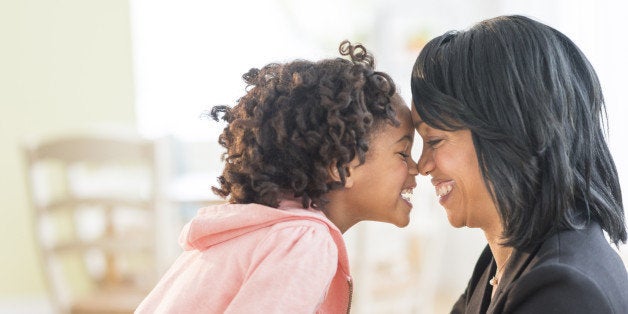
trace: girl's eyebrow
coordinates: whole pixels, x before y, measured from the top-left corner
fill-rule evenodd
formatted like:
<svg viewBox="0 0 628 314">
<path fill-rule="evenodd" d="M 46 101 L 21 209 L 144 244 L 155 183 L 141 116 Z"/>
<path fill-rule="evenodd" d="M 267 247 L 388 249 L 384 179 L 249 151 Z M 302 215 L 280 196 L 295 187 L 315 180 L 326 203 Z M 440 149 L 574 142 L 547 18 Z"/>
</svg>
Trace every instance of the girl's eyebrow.
<svg viewBox="0 0 628 314">
<path fill-rule="evenodd" d="M 397 141 L 395 142 L 397 143 L 401 142 L 405 140 L 411 142 L 413 142 L 413 137 L 410 135 L 407 134 L 403 136 Z"/>
</svg>

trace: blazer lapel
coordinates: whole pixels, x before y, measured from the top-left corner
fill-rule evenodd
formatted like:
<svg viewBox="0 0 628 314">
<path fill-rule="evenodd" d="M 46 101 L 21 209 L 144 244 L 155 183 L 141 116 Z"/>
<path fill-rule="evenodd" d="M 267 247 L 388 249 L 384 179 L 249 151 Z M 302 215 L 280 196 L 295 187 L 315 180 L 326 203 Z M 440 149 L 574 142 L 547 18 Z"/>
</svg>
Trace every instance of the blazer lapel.
<svg viewBox="0 0 628 314">
<path fill-rule="evenodd" d="M 513 249 L 512 255 L 504 270 L 504 271 L 497 289 L 488 308 L 487 313 L 501 313 L 507 297 L 504 293 L 514 281 L 518 279 L 528 266 L 538 250 L 538 247 L 531 252 L 522 251 L 515 249 Z"/>
<path fill-rule="evenodd" d="M 479 313 L 485 313 L 490 301 L 490 290 L 488 286 L 489 277 L 494 270 L 494 265 L 492 255 L 488 245 L 487 245 L 481 255 L 476 265 L 468 287 L 465 293 L 465 304 L 460 309 L 459 313 Z M 452 311 L 452 313 L 458 313 L 457 311 Z"/>
</svg>

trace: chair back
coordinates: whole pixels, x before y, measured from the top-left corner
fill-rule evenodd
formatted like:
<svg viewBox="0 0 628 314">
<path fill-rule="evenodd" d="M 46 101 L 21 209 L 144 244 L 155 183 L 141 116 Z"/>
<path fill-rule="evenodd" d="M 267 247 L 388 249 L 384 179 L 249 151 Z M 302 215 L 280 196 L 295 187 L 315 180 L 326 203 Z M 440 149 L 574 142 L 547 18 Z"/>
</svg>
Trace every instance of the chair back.
<svg viewBox="0 0 628 314">
<path fill-rule="evenodd" d="M 155 157 L 155 145 L 153 141 L 136 137 L 113 137 L 84 135 L 51 139 L 23 145 L 27 186 L 33 211 L 33 219 L 44 273 L 53 303 L 59 312 L 72 313 L 131 313 L 157 281 L 156 213 L 157 175 Z"/>
</svg>

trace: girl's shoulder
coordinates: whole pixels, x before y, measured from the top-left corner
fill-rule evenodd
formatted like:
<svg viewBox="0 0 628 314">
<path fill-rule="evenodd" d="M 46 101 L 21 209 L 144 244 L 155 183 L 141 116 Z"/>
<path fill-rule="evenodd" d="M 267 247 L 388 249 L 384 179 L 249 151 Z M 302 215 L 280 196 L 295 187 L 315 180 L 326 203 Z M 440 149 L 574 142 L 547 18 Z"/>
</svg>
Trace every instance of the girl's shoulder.
<svg viewBox="0 0 628 314">
<path fill-rule="evenodd" d="M 266 234 L 265 240 L 296 242 L 327 243 L 336 246 L 336 236 L 337 231 L 323 218 L 314 216 L 293 216 L 288 219 L 279 221 L 268 227 Z"/>
</svg>

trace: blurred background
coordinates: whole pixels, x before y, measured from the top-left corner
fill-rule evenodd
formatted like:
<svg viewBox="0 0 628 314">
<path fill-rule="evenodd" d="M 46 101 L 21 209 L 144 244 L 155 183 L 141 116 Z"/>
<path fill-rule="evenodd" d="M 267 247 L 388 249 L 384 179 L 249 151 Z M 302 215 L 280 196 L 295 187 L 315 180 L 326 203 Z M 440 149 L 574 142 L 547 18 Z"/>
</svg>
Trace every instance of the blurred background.
<svg viewBox="0 0 628 314">
<path fill-rule="evenodd" d="M 128 218 L 134 214 L 116 214 L 115 222 L 141 222 L 127 230 L 147 229 L 156 245 L 143 251 L 152 253 L 150 261 L 116 262 L 120 269 L 130 270 L 133 265 L 155 264 L 153 274 L 133 279 L 149 287 L 180 252 L 176 242 L 181 226 L 200 206 L 217 201 L 209 189 L 221 169 L 216 138 L 223 126 L 202 116 L 212 105 L 232 104 L 245 93 L 241 75 L 253 67 L 300 58 L 315 59 L 338 56 L 338 43 L 344 39 L 363 43 L 375 56 L 377 69 L 390 73 L 406 101 L 410 103 L 410 70 L 424 42 L 448 30 L 468 28 L 477 21 L 503 14 L 523 14 L 550 25 L 568 35 L 586 54 L 599 75 L 605 95 L 608 114 L 608 137 L 625 191 L 628 186 L 628 149 L 624 143 L 628 130 L 625 91 L 628 43 L 623 39 L 628 28 L 627 7 L 623 2 L 608 0 L 472 0 L 315 0 L 200 1 L 186 0 L 0 0 L 0 8 L 0 202 L 0 313 L 54 313 L 68 310 L 73 295 L 59 296 L 50 289 L 57 289 L 50 274 L 48 254 L 52 246 L 47 238 L 57 217 L 40 222 L 45 197 L 32 190 L 42 187 L 32 165 L 35 159 L 44 155 L 37 146 L 51 139 L 94 136 L 150 145 L 151 154 L 140 154 L 154 163 L 148 180 L 153 192 L 139 188 L 136 194 L 134 181 L 110 171 L 96 171 L 93 166 L 71 167 L 72 184 L 65 190 L 84 195 L 104 187 L 108 197 L 114 194 L 110 187 L 121 187 L 124 193 L 146 196 L 151 218 Z M 426 178 L 418 178 L 411 223 L 405 230 L 378 223 L 362 223 L 345 234 L 355 280 L 353 313 L 447 313 L 468 282 L 475 260 L 486 243 L 480 230 L 451 228 Z M 104 282 L 126 276 L 114 275 L 112 256 L 120 245 L 110 245 L 101 253 L 96 253 L 95 235 L 87 245 L 67 241 L 63 249 L 90 247 L 89 266 L 78 266 L 67 261 L 60 264 L 74 279 L 94 272 L 100 275 L 97 284 L 82 284 L 76 295 L 86 295 Z M 105 235 L 111 228 L 88 210 L 61 223 L 60 233 L 89 233 L 98 228 Z M 57 204 L 52 207 L 97 206 L 93 201 Z M 622 246 L 619 252 L 628 263 L 628 248 Z M 87 232 L 73 226 L 79 218 L 89 221 L 79 223 Z M 414 158 L 420 150 L 420 143 L 414 147 Z M 98 179 L 86 178 L 95 172 Z M 75 150 L 63 148 L 64 153 Z"/>
</svg>

